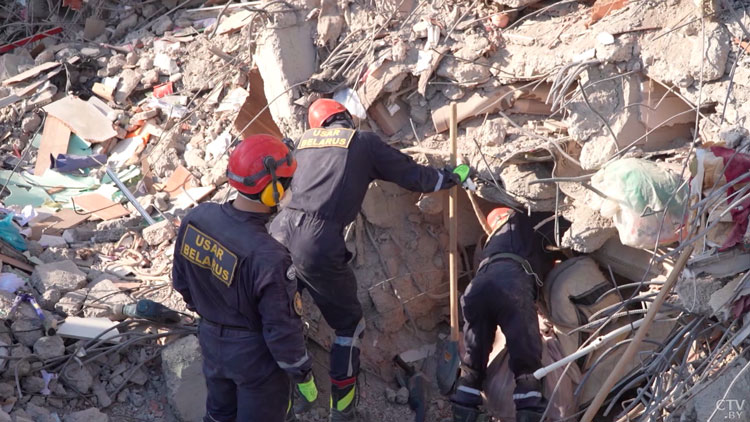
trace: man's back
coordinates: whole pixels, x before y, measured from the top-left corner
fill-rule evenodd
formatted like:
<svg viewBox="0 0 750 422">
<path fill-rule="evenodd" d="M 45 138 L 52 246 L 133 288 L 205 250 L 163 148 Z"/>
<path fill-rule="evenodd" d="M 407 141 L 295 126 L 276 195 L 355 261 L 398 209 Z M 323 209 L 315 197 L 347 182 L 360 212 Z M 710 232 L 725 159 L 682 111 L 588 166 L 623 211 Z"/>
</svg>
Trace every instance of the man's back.
<svg viewBox="0 0 750 422">
<path fill-rule="evenodd" d="M 275 266 L 290 267 L 291 261 L 286 250 L 266 232 L 265 225 L 269 218 L 267 214 L 239 212 L 230 204 L 200 204 L 186 216 L 181 226 L 175 250 L 175 288 L 181 291 L 185 289 L 190 291 L 191 304 L 204 319 L 221 324 L 247 327 L 259 331 L 261 318 L 255 302 L 263 285 L 275 281 L 261 278 L 257 270 L 261 267 L 271 268 Z"/>
<path fill-rule="evenodd" d="M 416 164 L 411 158 L 381 141 L 379 137 L 372 132 L 358 131 L 341 127 L 333 127 L 324 129 L 312 129 L 306 132 L 298 143 L 295 155 L 298 165 L 291 187 L 293 193 L 288 207 L 304 211 L 318 218 L 344 224 L 353 221 L 359 211 L 370 182 L 376 179 L 394 182 L 407 189 L 422 192 L 430 192 L 443 188 L 444 174 L 434 169 Z"/>
</svg>

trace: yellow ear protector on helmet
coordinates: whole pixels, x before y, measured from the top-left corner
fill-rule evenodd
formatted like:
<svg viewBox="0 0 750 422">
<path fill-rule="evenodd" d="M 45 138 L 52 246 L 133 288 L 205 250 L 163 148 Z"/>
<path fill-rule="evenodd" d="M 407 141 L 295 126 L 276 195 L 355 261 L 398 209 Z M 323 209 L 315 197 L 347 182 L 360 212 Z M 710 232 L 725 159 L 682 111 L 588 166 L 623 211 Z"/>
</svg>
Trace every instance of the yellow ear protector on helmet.
<svg viewBox="0 0 750 422">
<path fill-rule="evenodd" d="M 269 207 L 273 207 L 277 206 L 280 200 L 283 196 L 285 191 L 281 183 L 273 179 L 262 191 L 260 194 L 260 201 L 265 205 Z"/>
<path fill-rule="evenodd" d="M 260 199 L 263 204 L 270 207 L 274 207 L 278 205 L 284 193 L 284 189 L 282 185 L 278 180 L 276 173 L 277 162 L 270 156 L 266 156 L 263 162 L 266 169 L 271 176 L 272 180 L 260 193 Z"/>
</svg>

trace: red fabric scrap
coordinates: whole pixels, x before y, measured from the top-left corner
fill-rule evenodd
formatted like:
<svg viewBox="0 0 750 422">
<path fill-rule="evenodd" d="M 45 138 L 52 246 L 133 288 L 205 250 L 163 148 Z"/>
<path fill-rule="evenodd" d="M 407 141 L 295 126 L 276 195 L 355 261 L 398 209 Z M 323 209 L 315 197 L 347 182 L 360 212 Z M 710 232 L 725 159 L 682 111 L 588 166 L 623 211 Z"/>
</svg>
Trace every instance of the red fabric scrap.
<svg viewBox="0 0 750 422">
<path fill-rule="evenodd" d="M 731 195 L 740 189 L 744 183 L 750 183 L 750 154 L 739 153 L 732 149 L 723 147 L 711 147 L 710 150 L 716 157 L 721 157 L 724 163 L 724 175 L 727 181 L 730 182 L 738 178 L 743 178 L 727 190 L 727 203 L 730 204 L 738 198 Z M 750 217 L 750 198 L 746 198 L 730 210 L 730 214 L 735 224 L 730 234 L 724 244 L 722 245 L 721 250 L 725 250 L 739 243 L 747 230 Z"/>
</svg>

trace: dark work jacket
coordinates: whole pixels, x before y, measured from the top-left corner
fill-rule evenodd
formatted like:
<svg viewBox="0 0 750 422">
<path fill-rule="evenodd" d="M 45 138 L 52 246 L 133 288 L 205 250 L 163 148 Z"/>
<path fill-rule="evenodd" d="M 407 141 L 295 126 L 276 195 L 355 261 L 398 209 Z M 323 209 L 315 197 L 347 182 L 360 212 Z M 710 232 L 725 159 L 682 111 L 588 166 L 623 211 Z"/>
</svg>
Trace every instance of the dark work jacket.
<svg viewBox="0 0 750 422">
<path fill-rule="evenodd" d="M 295 155 L 298 165 L 291 184 L 292 197 L 287 207 L 302 211 L 319 219 L 339 223 L 342 227 L 353 221 L 359 211 L 370 182 L 374 180 L 382 180 L 395 183 L 408 190 L 419 192 L 430 192 L 449 188 L 455 185 L 450 172 L 418 164 L 410 157 L 385 143 L 375 133 L 357 130 L 347 147 L 341 146 L 318 146 L 306 148 L 303 141 L 298 141 Z M 335 129 L 350 130 L 335 125 L 325 129 Z M 310 129 L 303 137 L 312 133 L 318 129 Z"/>
<path fill-rule="evenodd" d="M 554 244 L 554 220 L 550 220 L 535 231 L 534 227 L 553 214 L 549 213 L 533 213 L 531 217 L 517 211 L 513 211 L 507 222 L 492 235 L 486 243 L 480 257 L 481 260 L 499 253 L 513 253 L 527 260 L 542 282 L 553 266 L 555 259 L 562 257 L 557 253 L 545 250 L 546 245 Z M 560 219 L 561 233 L 569 226 L 568 222 Z"/>
<path fill-rule="evenodd" d="M 312 365 L 305 348 L 301 320 L 294 306 L 297 285 L 295 273 L 288 251 L 267 233 L 266 227 L 270 214 L 254 213 L 239 211 L 231 204 L 202 203 L 190 211 L 182 221 L 175 246 L 173 272 L 173 286 L 183 297 L 189 308 L 211 323 L 246 328 L 259 334 L 259 341 L 264 343 L 278 365 L 294 376 L 307 372 Z"/>
</svg>

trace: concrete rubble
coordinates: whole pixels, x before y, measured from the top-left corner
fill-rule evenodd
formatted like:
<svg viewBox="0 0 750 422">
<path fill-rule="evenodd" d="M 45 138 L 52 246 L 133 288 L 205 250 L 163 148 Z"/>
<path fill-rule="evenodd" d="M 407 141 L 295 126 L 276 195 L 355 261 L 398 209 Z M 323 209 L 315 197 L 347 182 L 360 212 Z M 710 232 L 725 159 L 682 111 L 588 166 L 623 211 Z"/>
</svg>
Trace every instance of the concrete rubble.
<svg viewBox="0 0 750 422">
<path fill-rule="evenodd" d="M 113 314 L 113 308 L 149 298 L 192 316 L 169 284 L 177 226 L 187 211 L 200 202 L 231 200 L 226 180 L 227 152 L 236 140 L 260 132 L 297 139 L 306 128 L 307 106 L 322 96 L 340 99 L 357 118 L 360 129 L 376 131 L 384 141 L 424 163 L 440 167 L 449 163 L 448 112 L 451 101 L 457 103 L 459 159 L 472 167 L 479 210 L 485 214 L 500 204 L 526 212 L 549 212 L 572 223 L 556 231 L 554 243 L 569 256 L 544 285 L 556 297 L 541 297 L 547 363 L 563 357 L 606 333 L 640 319 L 673 270 L 679 276 L 638 355 L 616 388 L 608 415 L 617 420 L 695 421 L 743 418 L 742 397 L 748 397 L 747 349 L 750 339 L 750 204 L 747 175 L 750 169 L 750 17 L 742 1 L 649 1 L 541 2 L 537 0 L 361 2 L 324 0 L 256 1 L 249 10 L 237 1 L 144 2 L 133 0 L 13 2 L 0 8 L 0 16 L 8 23 L 0 50 L 0 219 L 14 214 L 0 235 L 0 421 L 105 421 L 136 413 L 152 420 L 202 420 L 205 393 L 192 317 L 178 328 L 158 327 Z M 413 194 L 385 181 L 372 184 L 357 220 L 345 231 L 368 327 L 362 347 L 363 366 L 370 376 L 363 384 L 364 405 L 372 420 L 408 420 L 408 391 L 394 381 L 393 355 L 410 355 L 433 380 L 436 344 L 447 331 L 448 313 L 446 194 Z M 561 380 L 556 416 L 563 418 L 584 410 L 624 350 L 612 347 L 594 353 L 553 376 Z M 459 193 L 461 287 L 467 284 L 486 236 L 467 194 Z M 333 334 L 308 296 L 304 297 L 311 352 L 324 360 Z M 497 374 L 489 382 L 488 408 L 501 419 L 509 412 L 506 380 Z M 73 336 L 56 333 L 65 322 L 117 327 L 102 345 L 79 326 Z M 441 421 L 451 413 L 443 398 L 432 396 L 427 419 Z M 492 368 L 502 368 L 502 344 L 498 344 Z M 324 405 L 303 421 L 325 420 Z M 692 251 L 684 269 L 674 267 L 685 250 Z M 88 161 L 80 167 L 65 167 L 70 157 Z M 316 365 L 316 378 L 325 379 L 325 369 Z M 33 35 L 40 24 L 53 30 Z"/>
</svg>

